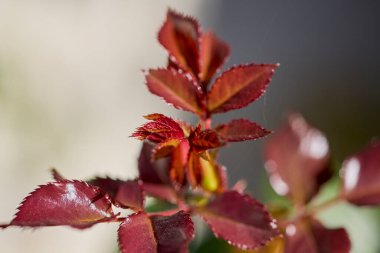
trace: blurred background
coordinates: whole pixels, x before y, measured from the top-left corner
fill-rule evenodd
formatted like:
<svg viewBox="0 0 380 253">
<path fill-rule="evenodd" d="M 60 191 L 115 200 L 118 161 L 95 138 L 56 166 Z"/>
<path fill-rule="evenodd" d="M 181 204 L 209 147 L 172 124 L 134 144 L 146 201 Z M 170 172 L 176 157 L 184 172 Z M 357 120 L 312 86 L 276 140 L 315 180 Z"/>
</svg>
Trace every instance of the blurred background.
<svg viewBox="0 0 380 253">
<path fill-rule="evenodd" d="M 189 113 L 180 114 L 146 91 L 141 70 L 166 65 L 165 51 L 157 44 L 156 34 L 164 20 L 168 7 L 197 17 L 205 30 L 210 29 L 231 45 L 231 55 L 226 67 L 241 63 L 281 63 L 266 94 L 257 102 L 245 109 L 216 117 L 215 122 L 224 122 L 232 118 L 246 117 L 272 130 L 276 129 L 288 112 L 299 111 L 313 124 L 325 132 L 329 138 L 333 155 L 337 164 L 380 134 L 380 1 L 300 1 L 216 1 L 111 0 L 105 1 L 75 0 L 32 0 L 26 1 L 0 0 L 0 222 L 9 221 L 23 198 L 38 185 L 50 181 L 49 168 L 55 166 L 65 177 L 83 179 L 95 175 L 128 178 L 136 176 L 136 159 L 141 145 L 138 141 L 128 138 L 132 131 L 144 121 L 141 115 L 156 112 L 194 120 Z M 85 231 L 79 231 L 68 228 L 47 228 L 36 230 L 11 228 L 0 232 L 1 252 L 9 253 L 18 252 L 115 252 L 117 224 L 102 224 Z M 262 150 L 265 140 L 230 145 L 221 152 L 221 160 L 227 167 L 232 182 L 244 177 L 249 183 L 249 191 L 264 202 L 273 197 L 263 169 Z M 332 226 L 346 226 L 351 235 L 354 253 L 380 253 L 380 213 L 375 209 L 359 209 L 343 204 L 320 214 Z M 334 182 L 322 192 L 327 196 L 335 186 Z"/>
</svg>

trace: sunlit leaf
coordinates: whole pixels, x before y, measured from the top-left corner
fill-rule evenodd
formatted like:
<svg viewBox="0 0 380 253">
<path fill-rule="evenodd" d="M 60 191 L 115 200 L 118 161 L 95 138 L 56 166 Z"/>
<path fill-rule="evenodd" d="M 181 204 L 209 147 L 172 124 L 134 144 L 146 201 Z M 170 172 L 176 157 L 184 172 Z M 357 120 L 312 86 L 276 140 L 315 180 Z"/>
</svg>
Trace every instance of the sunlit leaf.
<svg viewBox="0 0 380 253">
<path fill-rule="evenodd" d="M 231 68 L 225 72 L 218 78 L 217 78 L 210 91 L 208 97 L 208 102 L 207 106 L 209 111 L 212 113 L 219 113 L 241 108 L 246 106 L 260 97 L 265 91 L 270 81 L 275 69 L 278 65 L 274 64 L 251 64 L 249 65 L 242 65 Z"/>
<path fill-rule="evenodd" d="M 201 108 L 200 108 L 198 100 L 200 89 L 195 82 L 179 72 L 174 70 L 168 69 L 157 69 L 153 70 L 149 70 L 146 76 L 146 82 L 150 92 L 163 98 L 167 103 L 171 104 L 175 107 L 181 109 L 195 113 L 201 113 Z"/>
<path fill-rule="evenodd" d="M 138 211 L 143 209 L 144 203 L 144 197 L 141 184 L 136 180 L 125 180 L 127 181 L 116 179 L 96 177 L 95 179 L 88 181 L 89 184 L 94 185 L 98 187 L 110 196 L 114 204 L 121 207 L 127 208 L 131 208 Z"/>
<path fill-rule="evenodd" d="M 131 136 L 136 138 L 142 140 L 148 139 L 149 141 L 156 142 L 160 142 L 164 141 L 168 139 L 181 139 L 185 137 L 182 129 L 180 125 L 175 121 L 171 118 L 160 114 L 151 114 L 144 117 L 151 121 L 137 128 L 135 132 Z"/>
<path fill-rule="evenodd" d="M 275 223 L 263 205 L 247 195 L 232 191 L 227 191 L 215 197 L 215 199 L 205 206 L 197 210 L 197 212 L 209 225 L 216 236 L 225 240 L 231 244 L 241 249 L 252 249 L 264 245 L 278 234 Z"/>
<path fill-rule="evenodd" d="M 141 212 L 130 216 L 121 224 L 118 232 L 120 249 L 122 253 L 138 252 L 139 253 L 177 253 L 186 252 L 189 243 L 192 239 L 194 235 L 194 226 L 190 217 L 190 215 L 182 211 L 170 216 L 161 216 L 155 215 L 150 217 L 145 213 Z"/>
<path fill-rule="evenodd" d="M 336 228 L 332 229 L 326 228 L 317 221 L 306 221 L 300 223 L 296 225 L 291 224 L 287 226 L 286 230 L 286 234 L 285 253 L 350 253 L 351 245 L 349 237 L 345 229 L 341 228 Z"/>
<path fill-rule="evenodd" d="M 158 37 L 159 42 L 165 47 L 170 55 L 171 61 L 176 63 L 183 69 L 194 74 L 194 76 L 197 76 L 199 69 L 199 58 L 198 54 L 199 48 L 198 44 L 199 36 L 199 26 L 198 21 L 191 17 L 187 16 L 177 13 L 170 9 L 167 14 L 166 20 L 159 32 Z"/>
<path fill-rule="evenodd" d="M 209 83 L 214 74 L 218 71 L 225 62 L 229 54 L 229 46 L 218 38 L 211 32 L 202 34 L 200 42 L 200 66 L 201 68 L 200 73 L 200 77 L 201 81 L 205 84 Z"/>
<path fill-rule="evenodd" d="M 231 121 L 228 123 L 217 126 L 215 130 L 216 130 L 220 138 L 228 142 L 235 142 L 249 140 L 254 140 L 265 136 L 271 133 L 271 132 L 263 128 L 256 123 L 250 121 L 246 119 L 237 119 Z"/>
<path fill-rule="evenodd" d="M 321 131 L 309 125 L 301 115 L 297 114 L 292 114 L 287 119 L 286 123 L 272 135 L 265 148 L 265 166 L 269 174 L 271 185 L 278 194 L 290 196 L 295 203 L 303 204 L 309 201 L 318 191 L 320 187 L 331 175 L 329 168 L 329 145 L 326 137 Z"/>
<path fill-rule="evenodd" d="M 98 188 L 81 181 L 69 181 L 65 181 L 55 182 L 40 186 L 26 197 L 19 207 L 14 219 L 10 223 L 11 226 L 25 226 L 29 227 L 48 226 L 67 225 L 78 228 L 86 228 L 100 222 L 110 221 L 115 219 L 111 206 L 111 200 L 107 195 L 103 195 Z"/>
<path fill-rule="evenodd" d="M 343 193 L 346 199 L 352 203 L 360 206 L 367 205 L 371 206 L 374 205 L 380 205 L 380 140 L 371 144 L 363 150 L 346 159 L 343 164 L 341 174 L 344 182 Z"/>
</svg>

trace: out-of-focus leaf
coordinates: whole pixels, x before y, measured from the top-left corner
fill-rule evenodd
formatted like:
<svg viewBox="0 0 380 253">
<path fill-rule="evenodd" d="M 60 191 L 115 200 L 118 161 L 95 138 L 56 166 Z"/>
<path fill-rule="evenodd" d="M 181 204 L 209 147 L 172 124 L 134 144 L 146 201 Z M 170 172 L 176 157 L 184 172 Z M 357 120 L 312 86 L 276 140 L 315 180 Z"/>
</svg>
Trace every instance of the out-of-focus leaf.
<svg viewBox="0 0 380 253">
<path fill-rule="evenodd" d="M 278 65 L 274 64 L 252 64 L 248 65 L 242 65 L 231 68 L 225 72 L 218 78 L 217 78 L 208 95 L 208 101 L 207 105 L 208 109 L 211 113 L 219 113 L 241 108 L 246 106 L 260 97 L 265 91 L 270 81 L 275 69 Z"/>
<path fill-rule="evenodd" d="M 188 159 L 190 147 L 188 140 L 184 140 L 179 143 L 179 144 L 173 151 L 172 153 L 169 173 L 171 181 L 173 184 L 177 189 L 182 187 L 185 183 L 185 178 L 186 174 L 185 170 L 187 166 Z"/>
<path fill-rule="evenodd" d="M 158 161 L 151 161 L 151 154 L 153 149 L 153 145 L 146 142 L 144 142 L 142 147 L 138 161 L 138 165 L 139 177 L 143 182 L 142 186 L 144 190 L 147 194 L 167 201 L 173 203 L 176 201 L 176 194 L 170 182 L 169 173 L 169 169 L 170 163 L 166 160 L 162 159 Z"/>
<path fill-rule="evenodd" d="M 54 182 L 41 186 L 27 196 L 21 204 L 14 218 L 9 225 L 14 226 L 24 226 L 28 227 L 49 226 L 68 225 L 80 229 L 89 227 L 97 223 L 114 220 L 115 216 L 111 207 L 111 201 L 108 195 L 103 195 L 98 188 L 81 181 L 67 181 Z"/>
<path fill-rule="evenodd" d="M 230 253 L 284 253 L 284 239 L 282 236 L 278 236 L 276 237 L 266 245 L 257 249 L 251 250 L 242 250 L 235 248 L 231 249 Z"/>
<path fill-rule="evenodd" d="M 285 253 L 350 253 L 351 245 L 349 237 L 345 229 L 341 228 L 337 228 L 333 229 L 326 228 L 317 221 L 305 221 L 295 225 L 291 224 L 287 226 L 286 230 L 286 234 Z"/>
<path fill-rule="evenodd" d="M 195 76 L 197 76 L 199 71 L 199 54 L 198 56 L 199 47 L 198 43 L 199 37 L 199 25 L 197 20 L 191 17 L 182 15 L 173 11 L 169 9 L 166 20 L 159 32 L 158 37 L 159 42 L 165 47 L 170 55 L 170 60 L 179 65 L 183 69 L 191 73 Z"/>
<path fill-rule="evenodd" d="M 363 150 L 346 159 L 343 164 L 341 174 L 344 183 L 343 188 L 343 193 L 347 200 L 352 203 L 361 206 L 367 206 L 380 205 L 380 140 L 371 144 Z"/>
<path fill-rule="evenodd" d="M 286 122 L 272 137 L 268 142 L 265 148 L 265 166 L 269 174 L 271 185 L 278 194 L 290 196 L 293 201 L 298 204 L 302 204 L 306 203 L 316 194 L 323 183 L 328 180 L 331 175 L 329 168 L 329 145 L 325 136 L 322 132 L 308 124 L 302 116 L 298 114 L 293 114 L 288 117 Z"/>
<path fill-rule="evenodd" d="M 236 119 L 226 124 L 219 125 L 215 129 L 219 136 L 224 140 L 228 142 L 235 142 L 249 140 L 254 140 L 265 136 L 271 133 L 271 132 L 265 129 L 257 124 L 246 119 Z"/>
<path fill-rule="evenodd" d="M 274 221 L 263 205 L 247 195 L 232 191 L 227 191 L 215 197 L 215 199 L 205 206 L 201 208 L 197 209 L 197 213 L 207 222 L 216 236 L 225 240 L 232 245 L 244 250 L 256 248 L 263 245 L 279 234 Z"/>
<path fill-rule="evenodd" d="M 223 144 L 220 140 L 217 133 L 213 130 L 209 129 L 204 130 L 200 130 L 200 127 L 197 127 L 192 133 L 189 138 L 190 138 L 191 147 L 195 150 L 200 151 L 204 151 L 210 149 L 217 148 L 223 145 Z"/>
<path fill-rule="evenodd" d="M 122 253 L 136 252 L 143 253 L 175 253 L 186 252 L 189 243 L 194 235 L 194 227 L 190 215 L 182 211 L 170 216 L 153 216 L 149 217 L 146 213 L 141 212 L 130 216 L 120 225 L 118 233 L 120 249 Z"/>
<path fill-rule="evenodd" d="M 175 121 L 171 118 L 161 114 L 151 114 L 144 117 L 147 119 L 152 121 L 147 123 L 137 128 L 137 130 L 130 136 L 142 140 L 148 139 L 150 141 L 159 143 L 168 139 L 181 139 L 185 137 L 182 129 L 180 125 Z"/>
<path fill-rule="evenodd" d="M 95 179 L 88 181 L 89 184 L 94 185 L 98 187 L 110 196 L 114 204 L 121 207 L 126 208 L 130 208 L 139 211 L 143 209 L 144 203 L 144 195 L 140 183 L 136 180 L 127 180 L 127 181 L 116 179 L 96 177 Z"/>
<path fill-rule="evenodd" d="M 201 66 L 200 73 L 200 79 L 203 83 L 207 85 L 213 76 L 222 66 L 225 62 L 228 56 L 230 51 L 229 46 L 218 38 L 211 32 L 206 33 L 202 34 L 200 42 L 200 68 Z"/>
<path fill-rule="evenodd" d="M 181 109 L 195 113 L 201 113 L 201 109 L 198 103 L 198 97 L 200 87 L 198 87 L 196 83 L 183 74 L 177 71 L 169 69 L 157 69 L 155 70 L 150 70 L 146 76 L 146 83 L 148 87 L 150 92 L 161 97 L 168 103 L 179 109 Z"/>
</svg>

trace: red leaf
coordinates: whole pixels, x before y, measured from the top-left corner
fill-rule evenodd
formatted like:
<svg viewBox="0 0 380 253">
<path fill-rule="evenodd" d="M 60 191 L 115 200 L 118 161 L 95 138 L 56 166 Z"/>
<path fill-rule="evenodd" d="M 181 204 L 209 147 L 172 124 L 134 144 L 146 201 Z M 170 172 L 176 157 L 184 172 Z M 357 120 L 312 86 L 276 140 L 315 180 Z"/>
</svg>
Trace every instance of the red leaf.
<svg viewBox="0 0 380 253">
<path fill-rule="evenodd" d="M 236 119 L 226 124 L 219 125 L 215 129 L 219 136 L 224 140 L 228 142 L 235 142 L 249 140 L 254 140 L 265 136 L 271 133 L 271 132 L 263 128 L 257 124 L 246 119 Z"/>
<path fill-rule="evenodd" d="M 290 196 L 295 203 L 302 204 L 307 203 L 318 191 L 320 187 L 331 175 L 329 169 L 329 145 L 325 136 L 322 132 L 308 124 L 302 116 L 298 114 L 293 114 L 288 117 L 287 121 L 272 137 L 268 142 L 265 149 L 265 166 L 270 176 L 270 181 L 277 194 Z"/>
<path fill-rule="evenodd" d="M 125 181 L 117 179 L 103 178 L 98 177 L 88 182 L 89 184 L 94 185 L 98 187 L 110 196 L 116 206 L 119 206 L 125 208 L 130 208 L 139 211 L 143 209 L 144 203 L 144 197 L 141 185 L 137 180 L 129 180 Z"/>
<path fill-rule="evenodd" d="M 320 223 L 316 221 L 312 221 L 311 223 L 305 222 L 301 223 L 297 225 L 290 224 L 286 229 L 286 234 L 285 253 L 306 253 L 304 252 L 313 253 L 350 253 L 351 245 L 349 237 L 345 229 L 342 228 L 330 229 L 323 227 Z"/>
<path fill-rule="evenodd" d="M 194 74 L 194 76 L 197 76 L 199 69 L 198 43 L 199 35 L 199 26 L 198 21 L 191 17 L 184 16 L 169 9 L 166 20 L 164 24 L 159 32 L 158 37 L 159 42 L 166 48 L 171 57 L 171 60 L 179 65 L 183 69 Z"/>
<path fill-rule="evenodd" d="M 229 54 L 230 50 L 228 45 L 224 42 L 218 39 L 213 33 L 209 32 L 202 35 L 200 42 L 200 64 L 201 68 L 200 73 L 200 79 L 204 84 L 208 84 L 213 76 L 221 67 L 225 62 Z"/>
<path fill-rule="evenodd" d="M 170 170 L 169 172 L 170 178 L 173 184 L 177 189 L 182 187 L 186 183 L 185 180 L 186 171 L 185 170 L 187 166 L 189 152 L 190 148 L 189 144 L 187 140 L 182 140 L 179 144 L 173 151 L 172 153 L 170 166 Z"/>
<path fill-rule="evenodd" d="M 275 237 L 279 233 L 276 228 L 274 221 L 263 205 L 247 195 L 232 191 L 228 191 L 216 196 L 214 200 L 204 207 L 196 210 L 209 225 L 216 236 L 225 240 L 229 243 L 241 249 L 252 249 L 263 245 Z"/>
<path fill-rule="evenodd" d="M 156 145 L 152 152 L 152 157 L 155 161 L 157 159 L 166 157 L 172 154 L 173 150 L 180 144 L 181 140 L 177 139 L 167 139 L 167 140 Z"/>
<path fill-rule="evenodd" d="M 212 113 L 219 113 L 241 108 L 246 106 L 260 97 L 265 91 L 270 81 L 275 69 L 278 65 L 276 64 L 252 64 L 248 65 L 244 65 L 233 67 L 225 72 L 216 80 L 211 89 L 208 96 L 208 102 L 207 106 L 209 111 Z"/>
<path fill-rule="evenodd" d="M 137 128 L 137 130 L 130 136 L 142 140 L 148 139 L 150 141 L 159 143 L 168 139 L 181 139 L 185 137 L 182 129 L 180 125 L 175 121 L 169 117 L 165 116 L 161 114 L 151 114 L 144 117 L 151 121 Z"/>
<path fill-rule="evenodd" d="M 343 164 L 341 174 L 343 178 L 344 185 L 343 186 L 343 193 L 347 200 L 354 204 L 361 206 L 365 205 L 367 206 L 380 205 L 380 187 L 379 183 L 380 177 L 380 140 L 371 144 L 363 150 L 345 160 Z"/>
<path fill-rule="evenodd" d="M 136 252 L 143 253 L 172 253 L 185 252 L 194 235 L 194 227 L 189 214 L 182 211 L 170 216 L 153 216 L 149 217 L 146 213 L 141 212 L 130 216 L 121 224 L 118 232 L 120 249 L 122 253 Z"/>
<path fill-rule="evenodd" d="M 138 161 L 139 178 L 143 181 L 142 187 L 147 194 L 170 202 L 175 204 L 176 198 L 176 194 L 174 190 L 171 185 L 169 175 L 169 165 L 168 160 L 162 160 L 154 162 L 150 158 L 154 146 L 144 141 Z"/>
<path fill-rule="evenodd" d="M 27 197 L 24 200 L 19 207 L 16 216 L 9 225 L 16 226 L 26 226 L 30 227 L 45 226 L 67 225 L 78 228 L 86 228 L 100 222 L 110 221 L 115 219 L 111 206 L 111 201 L 107 195 L 102 195 L 98 188 L 91 186 L 84 182 L 80 181 L 62 181 L 47 184 L 39 187 Z"/>
<path fill-rule="evenodd" d="M 197 151 L 204 151 L 210 149 L 221 147 L 223 144 L 219 139 L 218 135 L 214 130 L 208 129 L 204 130 L 200 130 L 200 127 L 197 127 L 191 134 L 189 138 L 190 139 L 191 147 Z"/>
<path fill-rule="evenodd" d="M 158 69 L 154 70 L 150 70 L 146 76 L 146 82 L 150 92 L 163 98 L 167 103 L 172 104 L 176 108 L 200 114 L 201 110 L 199 105 L 198 100 L 200 89 L 195 82 L 179 72 L 175 70 L 169 69 Z"/>
</svg>

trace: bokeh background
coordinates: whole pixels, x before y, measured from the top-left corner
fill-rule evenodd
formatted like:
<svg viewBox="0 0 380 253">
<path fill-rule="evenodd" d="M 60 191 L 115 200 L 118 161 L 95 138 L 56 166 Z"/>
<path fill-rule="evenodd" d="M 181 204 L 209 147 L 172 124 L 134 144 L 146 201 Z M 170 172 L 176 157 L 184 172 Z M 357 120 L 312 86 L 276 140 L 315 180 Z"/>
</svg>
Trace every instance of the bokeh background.
<svg viewBox="0 0 380 253">
<path fill-rule="evenodd" d="M 141 70 L 165 65 L 165 52 L 157 43 L 156 34 L 164 19 L 168 7 L 198 17 L 205 30 L 211 29 L 231 45 L 232 52 L 227 67 L 239 63 L 281 63 L 266 94 L 257 102 L 245 109 L 216 117 L 216 122 L 224 122 L 231 118 L 245 117 L 258 122 L 269 129 L 276 129 L 287 112 L 298 111 L 327 134 L 336 163 L 340 163 L 344 157 L 356 151 L 380 134 L 380 1 L 337 0 L 329 1 L 231 1 L 203 0 L 185 1 L 141 0 L 137 1 L 117 0 L 100 1 L 80 0 L 0 0 L 0 222 L 11 220 L 15 209 L 23 198 L 38 185 L 50 180 L 48 169 L 55 165 L 67 178 L 87 178 L 93 175 L 110 175 L 115 177 L 130 178 L 136 175 L 136 158 L 141 144 L 128 137 L 135 127 L 144 122 L 141 116 L 155 111 L 194 120 L 190 114 L 180 114 L 146 91 Z M 24 230 L 13 228 L 0 232 L 0 251 L 5 253 L 24 252 L 115 252 L 117 224 L 100 224 L 86 231 L 79 231 L 68 228 L 47 228 L 36 230 Z M 380 253 L 380 215 L 376 209 L 359 209 L 343 204 L 320 214 L 332 226 L 346 226 L 351 234 L 354 253 Z M 273 196 L 264 173 L 262 158 L 263 140 L 232 145 L 221 152 L 221 160 L 228 168 L 232 183 L 241 177 L 249 181 L 249 191 L 265 202 Z M 337 186 L 334 182 L 322 192 L 327 196 Z"/>
</svg>

